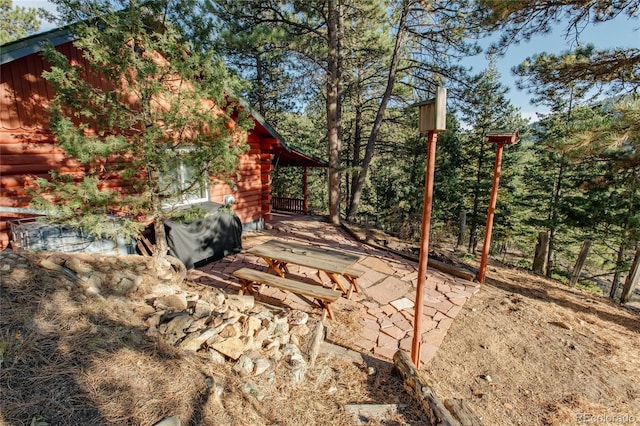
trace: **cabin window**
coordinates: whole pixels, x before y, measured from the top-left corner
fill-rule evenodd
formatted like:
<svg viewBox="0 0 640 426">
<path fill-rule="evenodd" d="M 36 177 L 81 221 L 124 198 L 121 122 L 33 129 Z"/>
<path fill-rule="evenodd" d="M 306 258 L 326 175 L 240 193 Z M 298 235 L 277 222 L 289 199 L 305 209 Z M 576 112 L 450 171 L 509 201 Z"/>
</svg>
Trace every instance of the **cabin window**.
<svg viewBox="0 0 640 426">
<path fill-rule="evenodd" d="M 170 194 L 165 204 L 168 206 L 176 206 L 194 204 L 209 201 L 209 196 L 208 179 L 199 177 L 195 167 L 179 162 L 174 170 L 161 175 L 161 182 L 163 185 L 165 193 Z"/>
</svg>

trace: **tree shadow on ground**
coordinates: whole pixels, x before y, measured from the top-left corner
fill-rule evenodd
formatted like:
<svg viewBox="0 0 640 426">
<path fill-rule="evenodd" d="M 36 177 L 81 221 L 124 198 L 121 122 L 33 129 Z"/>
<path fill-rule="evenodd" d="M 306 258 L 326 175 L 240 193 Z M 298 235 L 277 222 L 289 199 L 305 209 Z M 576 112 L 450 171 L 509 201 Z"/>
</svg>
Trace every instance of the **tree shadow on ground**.
<svg viewBox="0 0 640 426">
<path fill-rule="evenodd" d="M 0 371 L 0 423 L 11 425 L 30 425 L 33 419 L 60 425 L 131 425 L 153 424 L 167 416 L 178 415 L 185 424 L 202 424 L 202 419 L 207 417 L 208 374 L 194 358 L 146 334 L 147 326 L 129 312 L 136 307 L 120 297 L 87 298 L 77 284 L 58 273 L 31 267 L 2 272 L 1 280 L 0 352 L 2 363 Z"/>
<path fill-rule="evenodd" d="M 537 288 L 525 287 L 518 285 L 517 280 L 513 279 L 509 281 L 505 280 L 487 277 L 486 284 L 510 293 L 518 294 L 525 297 L 557 305 L 571 310 L 577 313 L 587 312 L 597 315 L 600 319 L 614 323 L 624 327 L 634 332 L 640 331 L 640 319 L 635 311 L 613 303 L 601 297 L 593 295 L 593 296 L 582 295 L 568 289 L 564 289 L 552 284 L 547 289 L 538 284 Z M 607 309 L 602 309 L 602 304 L 608 304 Z M 553 294 L 555 293 L 561 293 L 561 297 Z M 617 311 L 617 314 L 611 311 Z"/>
</svg>

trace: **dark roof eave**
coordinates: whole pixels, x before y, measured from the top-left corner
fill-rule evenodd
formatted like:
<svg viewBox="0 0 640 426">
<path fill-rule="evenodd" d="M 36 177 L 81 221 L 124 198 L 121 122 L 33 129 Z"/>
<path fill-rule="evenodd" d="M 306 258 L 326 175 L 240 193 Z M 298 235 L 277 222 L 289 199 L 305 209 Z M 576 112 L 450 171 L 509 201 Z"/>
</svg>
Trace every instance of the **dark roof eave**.
<svg viewBox="0 0 640 426">
<path fill-rule="evenodd" d="M 283 136 L 278 133 L 273 127 L 269 125 L 261 114 L 253 109 L 246 100 L 239 96 L 234 96 L 238 101 L 249 113 L 273 138 L 277 139 L 280 145 L 288 152 L 294 152 L 299 156 L 307 158 L 310 163 L 318 163 L 318 165 L 314 165 L 310 167 L 328 167 L 328 163 L 325 161 L 303 151 L 297 147 L 290 145 L 285 141 Z"/>
<path fill-rule="evenodd" d="M 0 65 L 4 65 L 11 62 L 32 54 L 42 51 L 46 43 L 50 43 L 57 46 L 76 39 L 76 35 L 73 32 L 70 25 L 63 27 L 54 29 L 5 44 L 0 47 Z"/>
</svg>

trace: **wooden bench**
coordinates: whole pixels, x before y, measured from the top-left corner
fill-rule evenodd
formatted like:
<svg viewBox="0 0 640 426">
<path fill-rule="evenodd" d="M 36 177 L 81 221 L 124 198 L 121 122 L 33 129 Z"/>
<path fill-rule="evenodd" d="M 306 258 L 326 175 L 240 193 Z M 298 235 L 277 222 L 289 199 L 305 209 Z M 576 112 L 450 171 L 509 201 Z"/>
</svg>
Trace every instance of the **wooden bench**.
<svg viewBox="0 0 640 426">
<path fill-rule="evenodd" d="M 346 270 L 344 274 L 345 278 L 349 281 L 350 285 L 349 293 L 347 294 L 349 298 L 353 289 L 354 290 L 359 293 L 360 291 L 357 285 L 357 279 L 364 275 L 366 272 L 361 270 L 351 267 Z"/>
<path fill-rule="evenodd" d="M 331 304 L 341 297 L 342 292 L 307 283 L 305 283 L 248 268 L 242 268 L 232 273 L 232 275 L 240 279 L 241 287 L 239 294 L 243 294 L 244 292 L 253 293 L 256 291 L 253 287 L 255 283 L 259 285 L 258 293 L 266 286 L 273 287 L 288 291 L 293 293 L 310 297 L 317 301 L 320 307 L 324 308 L 322 319 L 323 321 L 328 313 L 330 319 L 333 319 L 333 314 L 331 310 Z"/>
<path fill-rule="evenodd" d="M 357 278 L 360 278 L 366 272 L 352 267 L 350 267 L 341 275 L 349 282 L 349 288 L 346 294 L 347 299 L 350 299 L 351 295 L 353 291 L 360 292 L 357 283 Z M 316 274 L 321 281 L 322 279 L 319 269 Z M 336 290 L 336 286 L 334 283 L 333 289 Z"/>
</svg>

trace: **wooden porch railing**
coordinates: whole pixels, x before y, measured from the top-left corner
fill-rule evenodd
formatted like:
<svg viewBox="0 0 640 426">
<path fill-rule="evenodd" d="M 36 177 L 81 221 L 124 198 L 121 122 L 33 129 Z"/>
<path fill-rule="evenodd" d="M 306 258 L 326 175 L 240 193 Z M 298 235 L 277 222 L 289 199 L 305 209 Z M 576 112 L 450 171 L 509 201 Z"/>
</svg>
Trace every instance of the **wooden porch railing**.
<svg viewBox="0 0 640 426">
<path fill-rule="evenodd" d="M 281 197 L 272 196 L 271 201 L 273 210 L 277 210 L 296 213 L 302 214 L 306 214 L 304 206 L 304 200 L 295 198 Z"/>
</svg>

